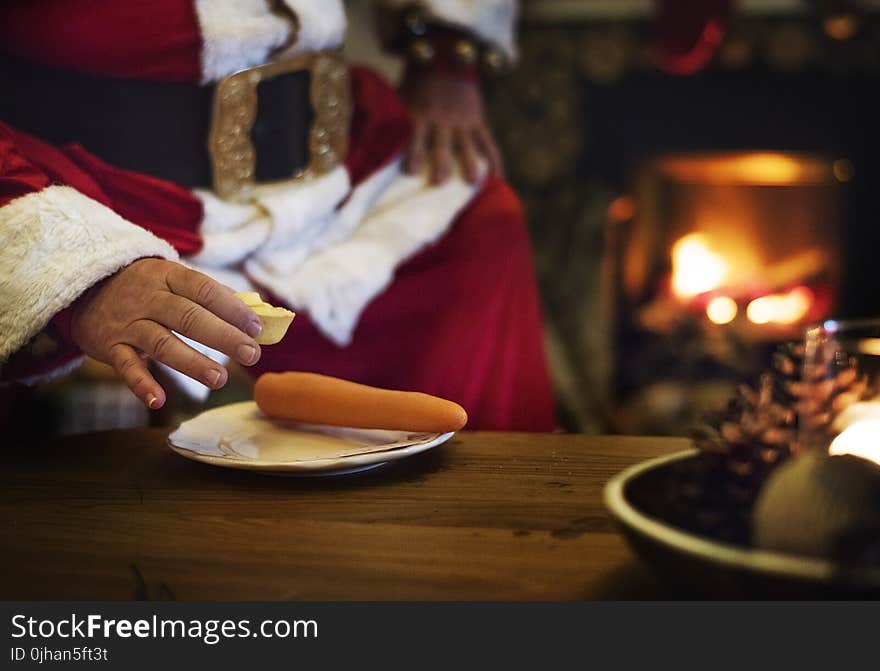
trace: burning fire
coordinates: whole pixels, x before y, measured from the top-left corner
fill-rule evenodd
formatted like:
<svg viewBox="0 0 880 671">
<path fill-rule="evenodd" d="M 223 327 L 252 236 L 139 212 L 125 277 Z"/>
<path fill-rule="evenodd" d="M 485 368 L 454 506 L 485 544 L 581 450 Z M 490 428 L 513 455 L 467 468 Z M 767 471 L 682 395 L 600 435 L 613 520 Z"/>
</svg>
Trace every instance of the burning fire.
<svg viewBox="0 0 880 671">
<path fill-rule="evenodd" d="M 756 298 L 749 303 L 746 310 L 746 315 L 751 322 L 758 324 L 776 323 L 781 324 L 795 324 L 804 319 L 812 307 L 814 298 L 813 293 L 806 287 L 798 286 L 785 293 L 770 294 Z"/>
<path fill-rule="evenodd" d="M 727 275 L 728 267 L 726 261 L 709 247 L 705 235 L 698 233 L 692 233 L 678 240 L 672 248 L 672 261 L 673 265 L 672 288 L 676 295 L 683 298 L 689 298 L 710 291 L 719 287 Z"/>
<path fill-rule="evenodd" d="M 787 326 L 799 323 L 808 318 L 817 298 L 807 286 L 797 286 L 787 291 L 755 295 L 755 288 L 742 268 L 737 274 L 729 259 L 712 249 L 707 234 L 696 232 L 681 237 L 672 247 L 672 266 L 671 289 L 679 299 L 686 301 L 705 294 L 718 294 L 707 298 L 704 304 L 707 319 L 717 325 L 728 324 L 736 318 L 739 312 L 737 297 L 750 299 L 745 310 L 746 317 L 752 323 L 758 325 L 774 324 Z M 824 263 L 824 255 L 807 252 L 772 267 L 763 269 L 765 274 L 779 282 L 771 282 L 771 286 L 785 286 L 783 276 L 792 279 L 795 271 L 811 271 L 819 264 Z"/>
</svg>

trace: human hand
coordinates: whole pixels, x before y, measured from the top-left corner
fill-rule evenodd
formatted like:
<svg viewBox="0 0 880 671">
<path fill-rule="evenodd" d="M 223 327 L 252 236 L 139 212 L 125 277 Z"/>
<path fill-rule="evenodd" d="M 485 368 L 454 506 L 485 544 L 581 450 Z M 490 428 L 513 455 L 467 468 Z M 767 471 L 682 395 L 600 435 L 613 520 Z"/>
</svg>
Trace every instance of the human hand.
<svg viewBox="0 0 880 671">
<path fill-rule="evenodd" d="M 414 125 L 405 168 L 411 173 L 419 173 L 426 163 L 430 164 L 430 180 L 432 184 L 441 184 L 449 178 L 455 160 L 460 162 L 465 179 L 473 183 L 479 176 L 478 162 L 480 158 L 486 161 L 489 171 L 500 174 L 502 170 L 501 157 L 493 136 L 486 122 L 481 92 L 478 83 L 467 79 L 426 75 L 407 78 L 400 90 L 410 109 Z"/>
<path fill-rule="evenodd" d="M 78 302 L 72 314 L 71 337 L 86 355 L 112 366 L 136 396 L 150 409 L 160 409 L 166 400 L 165 392 L 148 370 L 145 357 L 149 356 L 214 389 L 222 387 L 229 377 L 225 368 L 190 347 L 172 333 L 172 329 L 178 333 L 226 354 L 243 365 L 253 365 L 260 359 L 260 347 L 253 339 L 261 330 L 261 321 L 231 290 L 207 276 L 177 263 L 160 259 L 149 258 L 138 260 L 120 270 L 98 285 Z"/>
</svg>

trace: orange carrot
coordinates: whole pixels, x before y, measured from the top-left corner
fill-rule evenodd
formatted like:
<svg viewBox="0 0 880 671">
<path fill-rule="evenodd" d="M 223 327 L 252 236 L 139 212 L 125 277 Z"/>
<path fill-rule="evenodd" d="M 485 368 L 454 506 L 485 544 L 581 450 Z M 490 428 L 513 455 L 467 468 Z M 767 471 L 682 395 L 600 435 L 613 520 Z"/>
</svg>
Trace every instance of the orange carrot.
<svg viewBox="0 0 880 671">
<path fill-rule="evenodd" d="M 254 391 L 257 406 L 267 415 L 301 422 L 372 429 L 383 429 L 428 432 L 445 432 L 459 430 L 467 423 L 467 414 L 461 406 L 451 401 L 423 393 L 398 391 L 377 388 L 319 374 L 300 372 L 265 373 L 257 379 Z"/>
</svg>

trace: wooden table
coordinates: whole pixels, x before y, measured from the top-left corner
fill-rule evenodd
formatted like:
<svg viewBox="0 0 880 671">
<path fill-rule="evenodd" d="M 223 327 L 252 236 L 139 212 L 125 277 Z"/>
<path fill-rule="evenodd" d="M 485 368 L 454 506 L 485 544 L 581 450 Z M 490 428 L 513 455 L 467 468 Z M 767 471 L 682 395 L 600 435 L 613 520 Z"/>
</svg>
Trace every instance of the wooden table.
<svg viewBox="0 0 880 671">
<path fill-rule="evenodd" d="M 464 432 L 442 447 L 371 473 L 328 479 L 285 478 L 209 467 L 180 457 L 166 448 L 166 430 L 149 429 L 91 434 L 24 449 L 5 449 L 0 476 L 0 599 L 39 599 L 322 600 L 329 599 L 522 600 L 665 598 L 674 597 L 639 564 L 605 512 L 600 494 L 607 479 L 631 463 L 686 448 L 684 439 Z"/>
</svg>

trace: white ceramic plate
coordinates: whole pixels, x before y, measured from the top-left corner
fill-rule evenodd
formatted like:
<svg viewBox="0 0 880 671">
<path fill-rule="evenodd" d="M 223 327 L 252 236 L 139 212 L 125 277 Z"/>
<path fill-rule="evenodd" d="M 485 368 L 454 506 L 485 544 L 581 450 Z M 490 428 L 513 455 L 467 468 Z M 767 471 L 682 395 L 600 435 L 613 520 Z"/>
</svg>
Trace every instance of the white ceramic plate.
<svg viewBox="0 0 880 671">
<path fill-rule="evenodd" d="M 342 475 L 366 470 L 428 450 L 447 441 L 454 433 L 419 433 L 310 425 L 268 418 L 260 412 L 254 402 L 242 402 L 208 410 L 184 423 L 167 438 L 171 449 L 182 456 L 211 465 L 284 475 L 311 476 Z"/>
</svg>

